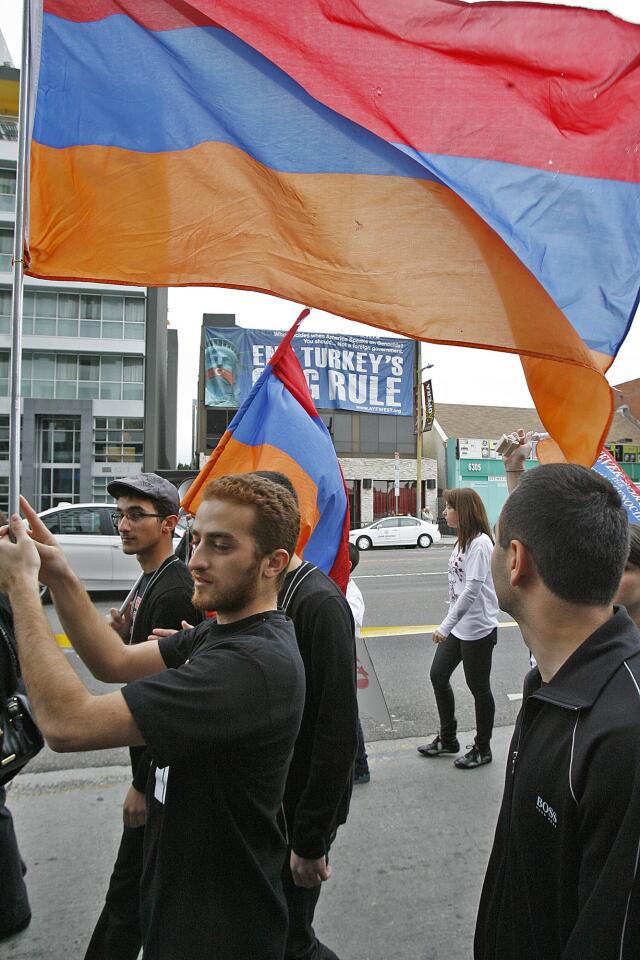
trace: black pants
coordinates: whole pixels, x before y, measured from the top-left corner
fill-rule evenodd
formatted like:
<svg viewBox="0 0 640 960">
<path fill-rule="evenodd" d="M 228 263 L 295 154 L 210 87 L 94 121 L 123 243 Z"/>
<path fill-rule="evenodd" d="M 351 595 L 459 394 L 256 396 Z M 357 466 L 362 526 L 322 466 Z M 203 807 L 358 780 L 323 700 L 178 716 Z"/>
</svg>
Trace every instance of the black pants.
<svg viewBox="0 0 640 960">
<path fill-rule="evenodd" d="M 26 887 L 23 879 L 25 868 L 19 852 L 11 813 L 5 805 L 6 795 L 5 786 L 0 787 L 0 940 L 8 937 L 27 926 L 31 916 Z"/>
<path fill-rule="evenodd" d="M 287 853 L 282 873 L 283 887 L 288 909 L 289 925 L 287 944 L 285 954 L 285 960 L 322 960 L 322 945 L 315 935 L 313 927 L 314 912 L 321 892 L 322 884 L 316 887 L 308 888 L 299 887 L 294 884 L 290 868 L 291 847 Z M 336 837 L 334 833 L 331 842 Z M 327 843 L 328 850 L 331 843 Z"/>
<path fill-rule="evenodd" d="M 139 891 L 142 872 L 144 827 L 134 828 L 124 827 L 120 845 L 111 877 L 104 907 L 95 928 L 85 956 L 85 960 L 136 960 L 141 947 L 140 896 Z"/>
<path fill-rule="evenodd" d="M 368 770 L 368 756 L 366 750 L 363 730 L 360 719 L 358 719 L 357 728 L 357 749 L 355 763 L 355 770 Z"/>
<path fill-rule="evenodd" d="M 450 677 L 458 665 L 462 662 L 467 685 L 474 697 L 476 718 L 476 744 L 481 751 L 489 750 L 495 711 L 495 704 L 490 685 L 490 674 L 493 650 L 497 640 L 497 628 L 481 640 L 470 641 L 462 640 L 452 633 L 438 645 L 432 664 L 430 673 L 440 720 L 440 735 L 443 741 L 450 741 L 456 738 L 457 726 L 454 695 L 450 683 Z"/>
</svg>

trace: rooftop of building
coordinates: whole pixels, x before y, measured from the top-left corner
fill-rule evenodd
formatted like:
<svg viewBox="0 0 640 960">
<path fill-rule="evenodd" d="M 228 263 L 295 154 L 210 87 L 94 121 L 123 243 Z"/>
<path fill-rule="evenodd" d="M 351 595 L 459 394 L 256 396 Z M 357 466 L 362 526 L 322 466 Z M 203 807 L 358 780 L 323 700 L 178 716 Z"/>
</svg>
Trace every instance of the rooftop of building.
<svg viewBox="0 0 640 960">
<path fill-rule="evenodd" d="M 634 420 L 640 421 L 640 378 L 618 384 L 614 387 L 619 405 L 623 404 L 627 406 Z"/>
<path fill-rule="evenodd" d="M 486 438 L 495 440 L 503 434 L 521 428 L 527 431 L 545 431 L 535 408 L 511 407 L 436 403 L 435 417 L 441 429 L 447 437 Z M 618 411 L 614 416 L 607 439 L 608 443 L 624 440 L 629 443 L 640 444 L 640 428 Z"/>
</svg>

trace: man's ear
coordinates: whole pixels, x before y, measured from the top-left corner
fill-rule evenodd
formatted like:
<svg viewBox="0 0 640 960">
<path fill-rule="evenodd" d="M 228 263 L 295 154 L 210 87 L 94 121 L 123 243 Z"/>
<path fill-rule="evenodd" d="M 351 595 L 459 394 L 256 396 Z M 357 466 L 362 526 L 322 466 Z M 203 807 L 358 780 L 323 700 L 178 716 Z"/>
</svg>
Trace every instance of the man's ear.
<svg viewBox="0 0 640 960">
<path fill-rule="evenodd" d="M 530 580 L 532 576 L 536 571 L 535 564 L 528 548 L 520 540 L 512 540 L 509 545 L 508 554 L 508 560 L 511 586 L 523 586 L 525 582 Z"/>
<path fill-rule="evenodd" d="M 178 515 L 170 515 L 162 518 L 162 527 L 163 531 L 167 531 L 173 534 L 177 525 L 178 519 Z"/>
<path fill-rule="evenodd" d="M 263 572 L 266 579 L 273 579 L 278 577 L 287 567 L 291 559 L 289 553 L 284 549 L 277 549 L 264 558 Z"/>
</svg>

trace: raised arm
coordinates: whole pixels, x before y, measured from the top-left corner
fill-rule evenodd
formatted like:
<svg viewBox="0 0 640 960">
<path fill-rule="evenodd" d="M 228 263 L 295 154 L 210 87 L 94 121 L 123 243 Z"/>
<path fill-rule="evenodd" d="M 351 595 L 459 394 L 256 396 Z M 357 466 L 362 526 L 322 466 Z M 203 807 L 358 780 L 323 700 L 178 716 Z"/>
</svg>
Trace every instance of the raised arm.
<svg viewBox="0 0 640 960">
<path fill-rule="evenodd" d="M 22 674 L 42 733 L 52 749 L 62 752 L 140 744 L 144 741 L 121 692 L 95 696 L 89 693 L 58 646 L 41 605 L 38 586 L 40 563 L 37 549 L 26 533 L 19 518 L 15 514 L 11 521 L 11 529 L 15 537 L 15 544 L 5 536 L 0 539 L 0 588 L 8 595 L 13 608 L 14 626 Z"/>
<path fill-rule="evenodd" d="M 509 454 L 502 457 L 506 475 L 508 492 L 510 494 L 516 489 L 525 471 L 525 462 L 531 454 L 531 442 L 537 435 L 531 431 L 526 432 L 522 428 L 508 435 L 508 439 L 513 440 L 518 446 Z"/>
<path fill-rule="evenodd" d="M 73 571 L 55 538 L 45 526 L 26 500 L 21 497 L 21 507 L 30 527 L 30 536 L 37 549 L 40 561 L 39 579 L 49 587 L 63 627 L 75 650 L 96 678 L 105 682 L 127 682 L 162 670 L 165 666 L 156 641 L 129 646 L 124 644 L 118 635 L 94 607 L 86 591 Z"/>
</svg>

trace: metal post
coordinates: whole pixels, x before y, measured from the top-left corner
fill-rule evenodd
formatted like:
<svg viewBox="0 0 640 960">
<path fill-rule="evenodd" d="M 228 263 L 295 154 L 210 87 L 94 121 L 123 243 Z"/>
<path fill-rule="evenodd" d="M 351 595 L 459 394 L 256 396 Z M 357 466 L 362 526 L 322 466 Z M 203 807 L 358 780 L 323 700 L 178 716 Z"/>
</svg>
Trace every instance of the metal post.
<svg viewBox="0 0 640 960">
<path fill-rule="evenodd" d="M 30 79 L 30 0 L 24 0 L 22 42 L 22 57 L 20 77 L 19 134 L 16 185 L 16 202 L 13 256 L 13 276 L 11 326 L 12 337 L 10 383 L 9 505 L 10 514 L 17 512 L 19 504 L 20 474 L 21 380 L 23 299 L 26 189 L 28 179 L 29 103 Z"/>
<path fill-rule="evenodd" d="M 422 506 L 422 467 L 423 445 L 422 420 L 422 386 L 421 377 L 422 373 L 421 356 L 421 341 L 417 341 L 416 346 L 416 428 L 416 516 L 421 520 Z"/>
</svg>

